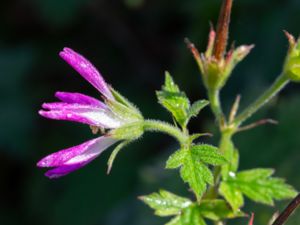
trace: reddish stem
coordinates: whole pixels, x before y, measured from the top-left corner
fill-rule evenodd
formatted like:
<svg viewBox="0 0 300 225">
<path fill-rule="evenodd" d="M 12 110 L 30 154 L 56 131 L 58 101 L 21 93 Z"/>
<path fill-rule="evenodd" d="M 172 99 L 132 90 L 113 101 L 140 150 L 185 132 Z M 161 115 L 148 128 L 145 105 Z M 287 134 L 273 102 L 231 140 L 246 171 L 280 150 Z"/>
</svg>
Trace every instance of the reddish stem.
<svg viewBox="0 0 300 225">
<path fill-rule="evenodd" d="M 279 216 L 272 225 L 283 225 L 287 220 L 290 216 L 296 209 L 300 204 L 300 194 L 297 195 L 299 196 L 296 196 L 293 200 Z"/>
</svg>

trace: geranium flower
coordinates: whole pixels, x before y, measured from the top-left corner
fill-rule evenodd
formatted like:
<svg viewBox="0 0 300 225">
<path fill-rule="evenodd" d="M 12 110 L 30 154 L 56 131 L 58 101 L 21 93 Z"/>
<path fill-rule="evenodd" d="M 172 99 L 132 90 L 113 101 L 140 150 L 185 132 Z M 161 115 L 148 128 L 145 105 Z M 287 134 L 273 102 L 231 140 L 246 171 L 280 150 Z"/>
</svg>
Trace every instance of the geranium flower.
<svg viewBox="0 0 300 225">
<path fill-rule="evenodd" d="M 38 114 L 50 119 L 72 121 L 86 124 L 94 127 L 103 129 L 108 131 L 103 136 L 90 140 L 82 144 L 62 150 L 47 156 L 37 163 L 37 167 L 54 167 L 54 169 L 47 171 L 45 175 L 50 178 L 57 178 L 68 174 L 86 165 L 102 153 L 106 149 L 120 140 L 124 139 L 128 140 L 137 138 L 142 133 L 141 126 L 138 126 L 139 122 L 143 121 L 143 117 L 135 107 L 106 83 L 97 69 L 86 59 L 81 55 L 69 48 L 64 48 L 59 55 L 72 67 L 102 94 L 104 102 L 80 93 L 60 92 L 56 92 L 55 96 L 61 101 L 50 103 L 44 103 Z M 138 129 L 138 132 L 133 132 L 134 136 L 127 135 L 127 133 L 123 135 L 122 127 L 128 127 Z"/>
</svg>

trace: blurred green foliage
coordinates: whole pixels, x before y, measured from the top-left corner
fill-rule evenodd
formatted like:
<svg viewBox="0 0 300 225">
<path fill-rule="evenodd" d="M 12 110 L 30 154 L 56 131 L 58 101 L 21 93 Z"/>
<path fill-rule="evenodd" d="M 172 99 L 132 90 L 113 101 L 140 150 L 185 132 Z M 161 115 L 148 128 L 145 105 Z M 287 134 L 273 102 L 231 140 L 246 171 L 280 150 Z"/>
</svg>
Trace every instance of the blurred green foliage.
<svg viewBox="0 0 300 225">
<path fill-rule="evenodd" d="M 100 69 L 108 82 L 139 106 L 145 117 L 165 119 L 169 115 L 156 102 L 154 91 L 159 89 L 163 82 L 164 69 L 170 70 L 177 82 L 192 100 L 204 98 L 204 89 L 194 61 L 183 43 L 183 38 L 187 36 L 202 50 L 205 46 L 209 25 L 208 21 L 216 22 L 221 0 L 156 1 L 138 0 L 69 0 L 65 1 L 51 0 L 33 0 L 29 1 L 16 0 L 0 2 L 0 92 L 1 96 L 0 131 L 0 224 L 9 225 L 21 224 L 26 225 L 60 225 L 64 224 L 81 225 L 162 225 L 162 220 L 153 216 L 152 211 L 137 200 L 136 196 L 156 191 L 160 187 L 178 194 L 189 196 L 176 171 L 164 171 L 164 161 L 176 148 L 170 138 L 153 134 L 145 135 L 144 139 L 124 149 L 116 161 L 111 176 L 106 175 L 106 161 L 109 156 L 109 151 L 83 169 L 59 180 L 48 180 L 35 165 L 42 156 L 66 147 L 78 144 L 93 136 L 87 127 L 66 122 L 48 121 L 38 116 L 37 112 L 43 101 L 52 101 L 55 90 L 77 91 L 96 96 L 97 92 L 58 57 L 57 53 L 65 46 L 71 47 L 85 55 Z M 228 108 L 237 93 L 243 94 L 243 105 L 255 98 L 259 92 L 271 82 L 280 71 L 287 46 L 282 30 L 286 29 L 295 35 L 299 34 L 300 4 L 298 0 L 241 0 L 235 2 L 231 28 L 230 41 L 236 40 L 236 45 L 253 43 L 257 46 L 250 55 L 237 69 L 223 92 L 223 100 Z M 237 147 L 241 150 L 241 169 L 248 169 L 259 166 L 276 168 L 278 176 L 287 177 L 289 183 L 300 189 L 300 181 L 298 167 L 300 143 L 298 137 L 300 130 L 299 116 L 300 112 L 299 85 L 290 85 L 279 98 L 272 102 L 257 118 L 271 117 L 280 121 L 279 126 L 265 126 L 236 136 Z M 275 211 L 282 209 L 284 203 L 276 208 L 271 208 L 249 204 L 246 211 L 256 213 L 256 225 L 264 225 Z M 191 126 L 192 131 L 213 131 L 213 123 L 211 113 L 206 109 L 200 119 L 193 119 Z M 299 212 L 289 221 L 288 225 L 296 225 L 300 218 Z M 245 219 L 240 219 L 229 224 L 245 224 Z M 215 140 L 204 138 L 205 143 Z"/>
</svg>

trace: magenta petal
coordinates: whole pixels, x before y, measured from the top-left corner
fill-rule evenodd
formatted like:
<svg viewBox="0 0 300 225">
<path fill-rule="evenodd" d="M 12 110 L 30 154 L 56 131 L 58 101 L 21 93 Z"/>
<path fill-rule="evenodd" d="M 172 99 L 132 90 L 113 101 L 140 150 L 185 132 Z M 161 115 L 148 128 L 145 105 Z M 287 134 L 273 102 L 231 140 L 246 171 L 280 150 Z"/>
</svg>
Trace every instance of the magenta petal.
<svg viewBox="0 0 300 225">
<path fill-rule="evenodd" d="M 56 103 L 44 103 L 43 108 L 48 110 L 39 110 L 39 114 L 47 118 L 58 120 L 63 120 L 77 122 L 95 126 L 98 126 L 106 128 L 116 128 L 122 125 L 123 121 L 116 117 L 116 115 L 104 105 L 105 108 L 96 107 L 89 105 L 72 104 L 60 102 Z"/>
<path fill-rule="evenodd" d="M 86 105 L 96 106 L 100 107 L 104 107 L 106 105 L 100 101 L 92 97 L 79 93 L 61 92 L 56 92 L 55 95 L 57 98 L 63 102 L 68 103 L 76 103 Z"/>
<path fill-rule="evenodd" d="M 42 106 L 43 109 L 54 110 L 94 110 L 107 111 L 109 110 L 107 106 L 103 104 L 104 105 L 97 106 L 84 104 L 74 103 L 58 102 L 54 102 L 52 103 L 43 103 Z"/>
<path fill-rule="evenodd" d="M 80 163 L 72 165 L 65 166 L 61 166 L 50 170 L 45 173 L 45 176 L 49 177 L 50 179 L 57 178 L 64 176 L 72 172 L 81 168 L 87 164 L 88 162 L 86 163 Z"/>
<path fill-rule="evenodd" d="M 94 121 L 85 117 L 78 115 L 74 114 L 73 112 L 67 111 L 48 111 L 40 110 L 39 113 L 42 116 L 50 119 L 59 120 L 63 120 L 76 122 L 86 124 L 93 126 L 97 126 L 97 123 Z"/>
<path fill-rule="evenodd" d="M 61 57 L 81 75 L 90 83 L 101 93 L 106 97 L 110 99 L 114 99 L 114 98 L 111 93 L 107 84 L 99 72 L 94 66 L 92 66 L 94 65 L 81 55 L 69 48 L 64 48 L 59 54 Z"/>
<path fill-rule="evenodd" d="M 71 165 L 76 165 L 80 163 L 84 163 L 88 162 L 96 157 L 100 154 L 106 149 L 117 141 L 115 139 L 108 137 L 103 136 L 98 138 L 90 140 L 86 142 L 79 145 L 56 152 L 47 156 L 38 162 L 37 165 L 39 167 L 57 167 Z"/>
</svg>

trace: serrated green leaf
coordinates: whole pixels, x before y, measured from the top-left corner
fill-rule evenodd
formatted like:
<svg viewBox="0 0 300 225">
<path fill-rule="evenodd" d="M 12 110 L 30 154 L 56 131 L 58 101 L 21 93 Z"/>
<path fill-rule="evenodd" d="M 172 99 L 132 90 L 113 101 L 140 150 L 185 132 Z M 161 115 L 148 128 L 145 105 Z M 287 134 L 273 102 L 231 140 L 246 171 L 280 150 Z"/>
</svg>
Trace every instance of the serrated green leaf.
<svg viewBox="0 0 300 225">
<path fill-rule="evenodd" d="M 196 133 L 191 135 L 190 135 L 189 139 L 191 143 L 197 139 L 204 136 L 212 136 L 212 134 L 208 133 Z"/>
<path fill-rule="evenodd" d="M 249 198 L 254 201 L 269 205 L 274 205 L 274 200 L 278 200 L 289 199 L 295 197 L 297 193 L 293 187 L 285 183 L 283 179 L 271 177 L 274 172 L 273 169 L 251 169 L 253 170 L 248 170 L 237 173 L 236 178 L 230 182 L 237 187 Z"/>
<path fill-rule="evenodd" d="M 185 122 L 185 125 L 187 125 L 189 121 L 192 117 L 196 117 L 204 107 L 206 107 L 209 103 L 209 101 L 205 100 L 199 100 L 195 102 L 194 102 L 188 110 L 187 114 L 187 118 Z"/>
<path fill-rule="evenodd" d="M 199 158 L 202 162 L 213 165 L 222 165 L 226 163 L 227 163 L 227 161 L 224 157 L 219 151 L 218 148 L 215 147 L 211 145 L 203 144 L 201 145 L 196 145 L 192 146 L 191 150 L 194 155 Z"/>
<path fill-rule="evenodd" d="M 199 208 L 200 214 L 205 218 L 211 219 L 212 220 L 217 221 L 225 219 L 229 219 L 233 218 L 242 217 L 246 215 L 244 213 L 240 211 L 236 212 L 233 211 L 230 207 L 224 200 L 218 199 L 216 200 L 202 200 L 200 205 Z"/>
<path fill-rule="evenodd" d="M 212 173 L 206 165 L 200 161 L 200 160 L 197 156 L 193 155 L 191 151 L 189 151 L 184 160 L 184 162 L 181 168 L 180 173 L 183 180 L 190 185 L 190 186 L 198 197 L 202 196 L 206 188 L 206 183 L 213 184 L 213 177 Z"/>
<path fill-rule="evenodd" d="M 165 79 L 165 83 L 161 91 L 157 91 L 156 93 L 160 104 L 168 110 L 179 124 L 183 126 L 185 121 L 186 121 L 187 116 L 187 112 L 190 106 L 190 105 L 189 101 L 184 92 L 181 92 L 178 87 L 174 82 L 171 76 L 168 72 L 166 72 Z"/>
<path fill-rule="evenodd" d="M 257 169 L 253 169 L 239 172 L 237 175 L 238 180 L 243 181 L 254 181 L 258 179 L 264 179 L 269 177 L 274 174 L 274 169 L 269 169 L 255 168 Z"/>
<path fill-rule="evenodd" d="M 171 155 L 168 159 L 166 163 L 166 168 L 169 169 L 175 169 L 181 166 L 184 162 L 184 160 L 186 156 L 186 154 L 188 154 L 189 153 L 185 150 L 177 150 L 176 152 Z"/>
<path fill-rule="evenodd" d="M 172 154 L 169 158 L 167 162 L 166 168 L 170 169 L 174 169 L 180 167 L 180 173 L 182 178 L 184 182 L 188 183 L 193 190 L 197 197 L 201 197 L 204 192 L 206 188 L 206 184 L 213 184 L 214 180 L 211 170 L 207 167 L 206 163 L 214 164 L 218 165 L 225 162 L 219 153 L 217 153 L 215 147 L 208 145 L 196 145 L 189 150 L 187 149 L 179 150 Z M 207 153 L 208 149 L 212 151 L 212 154 Z M 203 154 L 201 154 L 201 150 L 203 150 Z"/>
<path fill-rule="evenodd" d="M 285 183 L 284 179 L 274 178 L 270 176 L 275 172 L 271 169 L 253 169 L 240 172 L 233 176 L 222 182 L 220 188 L 220 192 L 230 204 L 234 210 L 238 209 L 239 205 L 235 201 L 240 198 L 240 195 L 243 194 L 253 201 L 269 205 L 274 205 L 274 200 L 280 200 L 287 199 L 295 197 L 297 193 L 293 187 Z M 239 198 L 234 195 L 238 194 Z"/>
<path fill-rule="evenodd" d="M 165 79 L 164 90 L 171 92 L 180 92 L 180 90 L 178 86 L 179 85 L 176 85 L 171 75 L 167 70 L 165 73 Z"/>
<path fill-rule="evenodd" d="M 112 168 L 113 164 L 114 161 L 117 155 L 123 147 L 125 147 L 129 142 L 130 141 L 125 141 L 121 143 L 113 150 L 113 151 L 110 156 L 108 161 L 108 165 L 107 174 L 109 174 Z"/>
<path fill-rule="evenodd" d="M 183 210 L 182 214 L 180 220 L 181 218 L 181 225 L 206 225 L 206 224 L 204 220 L 201 216 L 199 210 L 200 209 L 196 206 L 191 206 Z"/>
<path fill-rule="evenodd" d="M 229 183 L 225 181 L 221 182 L 219 189 L 220 194 L 223 196 L 230 205 L 232 208 L 234 212 L 238 212 L 238 210 L 242 207 L 244 203 L 244 199 L 241 191 L 235 186 L 231 183 Z"/>
<path fill-rule="evenodd" d="M 153 193 L 149 195 L 140 197 L 140 199 L 153 209 L 155 210 L 155 214 L 159 216 L 167 216 L 176 215 L 180 213 L 182 209 L 183 209 L 191 205 L 192 203 L 189 199 L 181 197 L 164 190 L 160 190 L 159 193 Z"/>
</svg>

